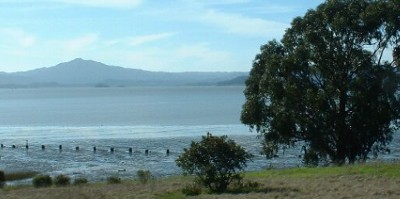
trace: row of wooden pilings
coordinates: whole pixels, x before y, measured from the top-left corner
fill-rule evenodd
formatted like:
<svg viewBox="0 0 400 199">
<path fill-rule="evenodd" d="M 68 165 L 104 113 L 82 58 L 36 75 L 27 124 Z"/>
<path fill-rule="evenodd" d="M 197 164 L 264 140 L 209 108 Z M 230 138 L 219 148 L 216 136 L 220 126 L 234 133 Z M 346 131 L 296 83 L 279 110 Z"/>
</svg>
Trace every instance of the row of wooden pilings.
<svg viewBox="0 0 400 199">
<path fill-rule="evenodd" d="M 129 153 L 133 153 L 133 148 L 131 147 L 128 148 Z M 115 148 L 114 147 L 110 147 L 110 152 L 113 153 Z M 97 151 L 97 147 L 95 145 L 93 148 L 93 152 L 96 152 Z M 44 150 L 46 149 L 46 146 L 45 145 L 41 145 L 41 149 Z M 62 145 L 58 145 L 60 146 L 58 147 L 61 152 L 63 148 L 63 146 Z M 145 154 L 147 155 L 149 154 L 149 150 L 147 149 L 145 149 Z M 166 151 L 167 156 L 168 155 L 170 154 L 170 150 L 168 148 Z M 81 150 L 80 149 L 79 146 L 75 147 L 76 152 L 77 151 Z M 5 146 L 6 145 L 2 144 L 0 146 L 1 149 L 5 148 Z M 11 148 L 17 148 L 16 145 L 11 145 Z M 29 149 L 29 145 L 25 145 L 25 148 L 28 149 Z"/>
</svg>

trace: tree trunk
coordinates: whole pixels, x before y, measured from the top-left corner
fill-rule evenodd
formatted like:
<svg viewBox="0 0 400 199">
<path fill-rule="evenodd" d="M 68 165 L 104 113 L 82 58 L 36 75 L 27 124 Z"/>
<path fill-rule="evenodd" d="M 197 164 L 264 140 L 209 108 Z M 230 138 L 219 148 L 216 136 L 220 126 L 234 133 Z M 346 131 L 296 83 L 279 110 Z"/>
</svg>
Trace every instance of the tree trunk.
<svg viewBox="0 0 400 199">
<path fill-rule="evenodd" d="M 339 97 L 339 111 L 337 120 L 336 133 L 338 134 L 337 147 L 336 156 L 334 162 L 339 165 L 343 165 L 346 161 L 347 147 L 347 143 L 349 139 L 349 137 L 346 126 L 346 112 L 345 107 L 346 109 L 347 96 L 346 91 L 340 90 Z"/>
</svg>

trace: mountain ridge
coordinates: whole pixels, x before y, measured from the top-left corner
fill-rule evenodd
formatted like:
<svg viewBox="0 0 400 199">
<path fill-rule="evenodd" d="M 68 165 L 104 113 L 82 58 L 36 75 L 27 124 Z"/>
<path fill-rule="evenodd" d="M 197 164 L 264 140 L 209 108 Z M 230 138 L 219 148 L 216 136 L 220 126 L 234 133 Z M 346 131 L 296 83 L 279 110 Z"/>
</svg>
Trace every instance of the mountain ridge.
<svg viewBox="0 0 400 199">
<path fill-rule="evenodd" d="M 155 72 L 138 69 L 133 69 L 116 66 L 107 65 L 103 63 L 91 60 L 85 60 L 81 58 L 77 58 L 70 61 L 60 63 L 54 66 L 35 69 L 27 71 L 10 73 L 0 72 L 0 87 L 31 87 L 35 85 L 38 87 L 46 87 L 46 85 L 57 86 L 93 86 L 97 85 L 112 86 L 171 86 L 194 85 L 216 85 L 220 82 L 226 82 L 237 77 L 249 75 L 245 72 L 179 72 L 175 73 L 171 72 Z"/>
</svg>

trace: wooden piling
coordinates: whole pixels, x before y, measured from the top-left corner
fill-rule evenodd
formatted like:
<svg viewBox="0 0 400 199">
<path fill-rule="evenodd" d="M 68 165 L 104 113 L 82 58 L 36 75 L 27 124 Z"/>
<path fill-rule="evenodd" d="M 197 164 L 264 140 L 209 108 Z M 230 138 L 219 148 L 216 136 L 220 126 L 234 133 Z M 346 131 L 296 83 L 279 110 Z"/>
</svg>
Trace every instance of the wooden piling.
<svg viewBox="0 0 400 199">
<path fill-rule="evenodd" d="M 44 150 L 45 150 L 45 145 L 41 145 L 41 149 Z"/>
<path fill-rule="evenodd" d="M 0 146 L 2 148 L 4 148 L 4 145 L 2 143 Z"/>
<path fill-rule="evenodd" d="M 170 155 L 170 150 L 168 148 L 166 151 L 166 155 Z"/>
<path fill-rule="evenodd" d="M 16 145 L 12 145 L 12 148 L 15 149 L 16 147 Z"/>
<path fill-rule="evenodd" d="M 95 147 L 93 147 L 93 151 L 96 152 L 97 148 Z"/>
<path fill-rule="evenodd" d="M 131 148 L 129 148 L 129 153 L 132 153 L 133 149 Z"/>
<path fill-rule="evenodd" d="M 74 149 L 77 151 L 79 151 L 79 146 L 78 146 Z"/>
<path fill-rule="evenodd" d="M 62 148 L 62 145 L 59 145 L 59 149 L 61 152 Z"/>
<path fill-rule="evenodd" d="M 147 154 L 148 156 L 149 151 L 147 148 L 145 151 L 146 156 Z"/>
<path fill-rule="evenodd" d="M 114 148 L 112 146 L 110 149 L 111 154 L 112 153 L 114 152 Z"/>
</svg>

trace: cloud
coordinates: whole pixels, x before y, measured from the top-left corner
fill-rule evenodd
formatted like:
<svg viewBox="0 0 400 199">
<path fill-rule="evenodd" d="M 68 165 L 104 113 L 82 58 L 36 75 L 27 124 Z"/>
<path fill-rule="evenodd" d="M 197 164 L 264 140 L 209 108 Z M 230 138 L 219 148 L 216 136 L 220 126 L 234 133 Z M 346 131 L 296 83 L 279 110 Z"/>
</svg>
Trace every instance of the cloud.
<svg viewBox="0 0 400 199">
<path fill-rule="evenodd" d="M 136 7 L 141 4 L 142 0 L 58 0 L 56 1 L 68 4 L 73 4 L 86 6 L 95 7 L 100 7 L 119 8 L 131 8 Z"/>
<path fill-rule="evenodd" d="M 165 33 L 162 33 L 146 35 L 141 36 L 133 37 L 129 39 L 128 44 L 132 46 L 136 46 L 151 42 L 152 42 L 160 40 L 170 37 L 174 35 L 174 33 L 170 33 L 169 32 Z"/>
<path fill-rule="evenodd" d="M 180 59 L 180 63 L 179 65 L 183 66 L 186 64 L 188 68 L 183 69 L 189 71 L 214 71 L 217 69 L 221 70 L 223 68 L 225 69 L 230 67 L 234 67 L 234 59 L 232 55 L 228 52 L 215 49 L 211 47 L 206 43 L 197 43 L 199 44 L 188 45 L 184 45 L 177 48 L 173 54 L 175 59 Z"/>
<path fill-rule="evenodd" d="M 158 33 L 145 35 L 128 37 L 124 38 L 117 38 L 104 41 L 105 42 L 101 43 L 107 47 L 126 46 L 125 45 L 136 47 L 147 43 L 149 43 L 161 40 L 171 37 L 175 35 L 175 33 L 170 32 L 166 32 L 164 33 Z"/>
<path fill-rule="evenodd" d="M 291 13 L 295 12 L 300 9 L 298 6 L 292 5 L 287 5 L 273 4 L 270 4 L 266 5 L 253 7 L 248 10 L 250 10 L 254 13 L 265 14 L 276 14 Z"/>
<path fill-rule="evenodd" d="M 251 36 L 273 36 L 281 34 L 290 25 L 283 23 L 257 18 L 253 18 L 245 16 L 238 14 L 232 14 L 228 13 L 218 12 L 214 10 L 209 10 L 202 16 L 202 20 L 206 23 L 211 24 L 220 28 L 221 28 L 227 32 L 234 34 L 246 35 Z"/>
<path fill-rule="evenodd" d="M 197 43 L 199 44 L 187 45 L 183 45 L 178 48 L 177 49 L 175 53 L 176 54 L 180 57 L 185 58 L 193 58 L 208 59 L 206 60 L 212 59 L 216 57 L 220 57 L 222 58 L 227 57 L 227 53 L 211 49 L 207 43 Z"/>
<path fill-rule="evenodd" d="M 176 46 L 170 46 L 167 51 L 165 47 L 157 47 L 143 48 L 139 50 L 134 50 L 119 56 L 123 61 L 125 63 L 129 63 L 134 64 L 134 67 L 141 68 L 145 68 L 146 70 L 157 71 L 168 71 L 172 72 L 185 71 L 225 71 L 240 70 L 236 63 L 236 58 L 229 52 L 212 48 L 208 43 L 194 43 L 189 45 L 185 44 Z"/>
<path fill-rule="evenodd" d="M 193 0 L 193 2 L 200 3 L 206 5 L 224 5 L 241 4 L 250 2 L 250 0 L 216 0 L 218 1 L 214 0 Z"/>
<path fill-rule="evenodd" d="M 88 34 L 80 37 L 69 40 L 64 41 L 62 42 L 65 49 L 65 53 L 70 54 L 77 54 L 77 55 L 81 52 L 89 50 L 94 46 L 99 39 L 99 36 L 96 34 Z"/>
<path fill-rule="evenodd" d="M 25 48 L 33 46 L 36 42 L 36 38 L 33 36 L 25 32 L 21 29 L 17 28 L 4 28 L 0 30 L 0 33 L 5 37 L 3 38 L 7 38 L 9 44 L 15 46 L 16 44 L 21 47 Z"/>
<path fill-rule="evenodd" d="M 13 0 L 1 0 L 0 4 L 10 4 L 29 5 L 29 7 L 33 7 L 38 8 L 36 7 L 50 8 L 54 7 L 53 3 L 69 4 L 85 6 L 92 7 L 99 7 L 116 8 L 120 8 L 124 9 L 129 8 L 133 8 L 139 6 L 142 2 L 142 0 L 17 0 L 19 1 Z"/>
</svg>

